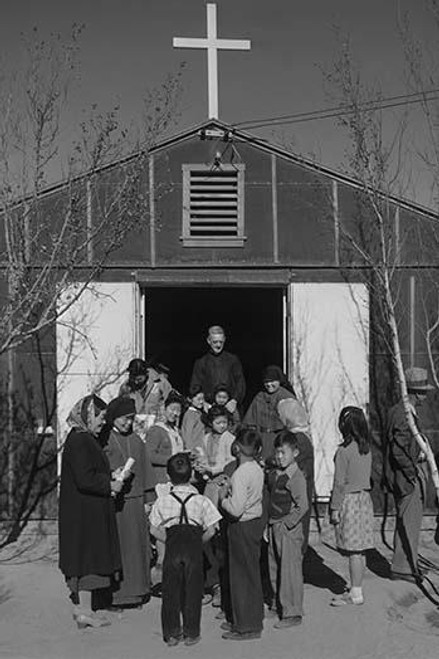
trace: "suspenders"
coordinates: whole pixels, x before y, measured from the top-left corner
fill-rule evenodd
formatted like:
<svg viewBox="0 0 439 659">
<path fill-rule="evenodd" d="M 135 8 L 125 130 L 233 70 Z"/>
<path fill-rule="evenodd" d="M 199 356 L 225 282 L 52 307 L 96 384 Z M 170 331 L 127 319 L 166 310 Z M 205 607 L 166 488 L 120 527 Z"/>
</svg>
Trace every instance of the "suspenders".
<svg viewBox="0 0 439 659">
<path fill-rule="evenodd" d="M 194 495 L 195 497 L 195 492 L 190 493 L 185 500 L 180 499 L 174 492 L 170 492 L 171 496 L 178 501 L 181 505 L 181 509 L 179 521 L 180 525 L 184 524 L 189 525 L 189 521 L 186 508 L 186 504 Z"/>
</svg>

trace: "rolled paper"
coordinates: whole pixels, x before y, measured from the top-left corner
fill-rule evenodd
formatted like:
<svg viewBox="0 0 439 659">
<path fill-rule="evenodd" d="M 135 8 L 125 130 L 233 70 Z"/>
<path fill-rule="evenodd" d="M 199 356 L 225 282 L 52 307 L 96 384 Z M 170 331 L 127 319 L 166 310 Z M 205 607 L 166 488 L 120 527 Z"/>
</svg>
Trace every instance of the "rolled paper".
<svg viewBox="0 0 439 659">
<path fill-rule="evenodd" d="M 135 462 L 135 460 L 131 457 L 129 457 L 126 462 L 118 478 L 118 480 L 122 481 L 126 480 L 129 476 L 131 472 L 131 469 Z"/>
</svg>

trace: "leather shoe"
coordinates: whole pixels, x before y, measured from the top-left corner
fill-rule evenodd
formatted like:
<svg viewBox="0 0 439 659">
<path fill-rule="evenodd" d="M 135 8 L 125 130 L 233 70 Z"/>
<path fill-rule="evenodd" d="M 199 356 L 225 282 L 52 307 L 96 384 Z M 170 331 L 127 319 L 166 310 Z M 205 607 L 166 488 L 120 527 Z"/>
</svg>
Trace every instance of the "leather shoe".
<svg viewBox="0 0 439 659">
<path fill-rule="evenodd" d="M 227 631 L 231 631 L 233 628 L 232 623 L 228 622 L 229 621 L 225 621 L 221 623 L 220 628 L 223 630 Z"/>
<path fill-rule="evenodd" d="M 294 616 L 283 618 L 274 624 L 273 627 L 276 629 L 284 629 L 296 626 L 298 626 L 303 623 L 302 622 L 302 616 L 296 615 L 298 616 Z"/>
<path fill-rule="evenodd" d="M 228 640 L 233 640 L 240 641 L 249 640 L 260 639 L 261 635 L 261 632 L 240 632 L 231 630 L 233 631 L 227 631 L 222 634 L 222 638 Z"/>
<path fill-rule="evenodd" d="M 201 639 L 200 635 L 196 637 L 186 637 L 184 640 L 184 645 L 187 646 L 191 646 L 197 644 Z"/>
</svg>

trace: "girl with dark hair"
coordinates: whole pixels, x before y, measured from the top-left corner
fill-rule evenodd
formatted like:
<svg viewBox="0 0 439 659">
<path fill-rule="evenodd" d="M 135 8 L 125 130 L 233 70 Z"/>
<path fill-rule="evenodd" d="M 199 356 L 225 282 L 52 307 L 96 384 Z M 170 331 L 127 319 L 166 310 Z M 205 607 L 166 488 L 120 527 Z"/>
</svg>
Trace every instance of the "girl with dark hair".
<svg viewBox="0 0 439 659">
<path fill-rule="evenodd" d="M 230 430 L 234 435 L 240 423 L 240 415 L 236 403 L 232 398 L 229 388 L 224 384 L 218 384 L 214 389 L 214 404 L 224 407 L 230 412 L 232 419 L 232 423 L 230 427 Z"/>
<path fill-rule="evenodd" d="M 100 442 L 99 437 L 105 423 L 106 403 L 93 394 L 80 399 L 70 413 L 67 422 L 71 428 L 63 447 L 61 467 L 59 509 L 59 566 L 65 577 L 73 606 L 73 616 L 78 628 L 99 627 L 111 624 L 108 620 L 95 614 L 92 609 L 92 594 L 96 591 L 109 588 L 114 577 L 121 567 L 121 562 L 113 496 L 122 489 L 123 482 L 112 478 L 109 464 Z"/>
<path fill-rule="evenodd" d="M 224 467 L 233 460 L 233 456 L 231 452 L 231 447 L 235 439 L 234 435 L 229 430 L 232 416 L 224 406 L 212 405 L 205 417 L 206 431 L 197 458 L 195 468 L 203 477 L 206 482 L 204 494 L 210 498 L 216 506 L 218 503 L 218 484 L 224 471 Z"/>
<path fill-rule="evenodd" d="M 206 404 L 204 394 L 200 385 L 194 385 L 191 389 L 188 396 L 189 406 L 184 413 L 181 426 L 181 433 L 184 444 L 187 450 L 192 450 L 202 446 L 203 439 L 205 432 L 205 426 L 202 419 Z"/>
<path fill-rule="evenodd" d="M 168 460 L 171 456 L 184 450 L 184 444 L 179 429 L 179 422 L 182 410 L 183 400 L 180 394 L 172 390 L 167 397 L 164 403 L 164 421 L 158 421 L 148 430 L 145 440 L 158 483 L 169 482 L 168 475 L 166 469 Z"/>
<path fill-rule="evenodd" d="M 362 584 L 365 568 L 365 551 L 373 546 L 373 508 L 370 493 L 370 484 L 372 460 L 368 424 L 363 411 L 357 407 L 350 406 L 342 409 L 339 418 L 339 427 L 343 440 L 336 452 L 334 460 L 335 464 L 334 481 L 330 504 L 330 521 L 335 527 L 337 548 L 349 558 L 349 570 L 351 586 L 349 591 L 331 601 L 332 607 L 348 604 L 360 605 L 364 603 Z"/>
</svg>

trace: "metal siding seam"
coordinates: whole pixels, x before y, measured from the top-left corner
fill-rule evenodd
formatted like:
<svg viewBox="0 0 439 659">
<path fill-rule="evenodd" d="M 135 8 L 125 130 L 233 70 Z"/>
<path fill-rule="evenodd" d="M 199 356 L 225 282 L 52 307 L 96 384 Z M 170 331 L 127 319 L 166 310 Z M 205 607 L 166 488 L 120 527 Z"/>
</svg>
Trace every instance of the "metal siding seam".
<svg viewBox="0 0 439 659">
<path fill-rule="evenodd" d="M 276 156 L 272 153 L 271 160 L 272 188 L 272 210 L 273 232 L 273 257 L 274 263 L 279 263 L 279 252 L 278 229 L 278 209 L 277 186 L 277 177 Z"/>
<path fill-rule="evenodd" d="M 154 178 L 154 156 L 150 154 L 149 159 L 149 208 L 150 220 L 149 224 L 150 232 L 150 259 L 151 267 L 156 267 L 156 251 L 155 228 L 155 208 L 154 187 L 155 183 Z"/>
<path fill-rule="evenodd" d="M 336 180 L 332 180 L 332 205 L 333 209 L 334 231 L 334 251 L 335 265 L 340 266 L 340 226 L 339 213 L 338 190 L 338 184 Z"/>
</svg>

